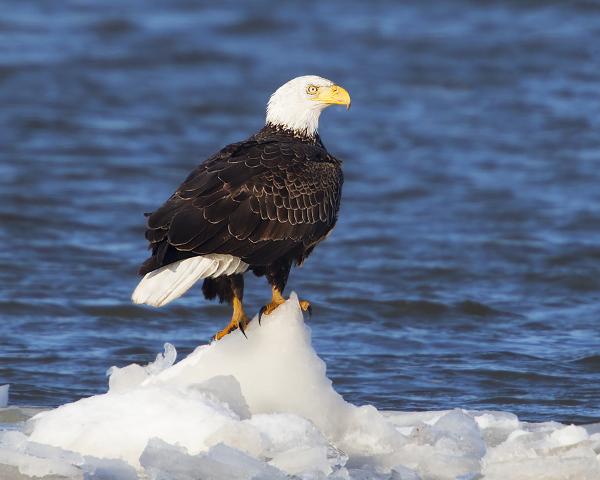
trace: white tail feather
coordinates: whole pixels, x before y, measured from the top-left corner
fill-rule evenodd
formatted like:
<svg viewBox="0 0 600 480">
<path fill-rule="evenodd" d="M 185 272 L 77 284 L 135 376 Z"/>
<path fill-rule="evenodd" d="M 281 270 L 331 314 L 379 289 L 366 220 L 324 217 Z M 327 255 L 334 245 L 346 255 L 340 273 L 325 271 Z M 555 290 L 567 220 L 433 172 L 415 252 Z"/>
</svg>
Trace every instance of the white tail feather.
<svg viewBox="0 0 600 480">
<path fill-rule="evenodd" d="M 224 275 L 230 275 L 245 272 L 249 266 L 238 257 L 221 254 L 211 254 L 209 255 L 192 257 L 166 266 L 146 274 L 135 289 L 131 297 L 133 302 L 137 304 L 146 304 L 158 307 L 162 306 L 174 300 L 182 295 L 194 285 L 198 280 L 211 277 L 215 278 Z"/>
</svg>

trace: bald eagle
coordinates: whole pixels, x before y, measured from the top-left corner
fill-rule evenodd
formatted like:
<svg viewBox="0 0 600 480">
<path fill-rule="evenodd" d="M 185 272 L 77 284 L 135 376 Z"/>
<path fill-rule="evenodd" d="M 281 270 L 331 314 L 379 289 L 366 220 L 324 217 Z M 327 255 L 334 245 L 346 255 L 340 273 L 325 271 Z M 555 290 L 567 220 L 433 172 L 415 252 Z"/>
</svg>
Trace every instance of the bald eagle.
<svg viewBox="0 0 600 480">
<path fill-rule="evenodd" d="M 284 302 L 283 293 L 292 264 L 300 265 L 333 228 L 337 221 L 343 178 L 340 161 L 327 152 L 317 132 L 320 113 L 329 105 L 350 105 L 350 96 L 345 89 L 326 79 L 316 76 L 301 76 L 287 82 L 273 93 L 267 105 L 266 125 L 248 139 L 225 147 L 196 168 L 162 206 L 148 216 L 145 236 L 152 253 L 138 271 L 143 277 L 132 295 L 132 302 L 160 307 L 181 296 L 199 280 L 203 279 L 203 294 L 208 299 L 218 298 L 233 305 L 233 314 L 229 325 L 215 335 L 217 340 L 238 328 L 243 332 L 249 320 L 243 309 L 243 274 L 249 270 L 260 276 L 265 276 L 272 288 L 272 301 L 261 308 L 260 315 L 267 315 Z M 310 311 L 310 302 L 301 300 L 300 305 L 304 311 Z"/>
</svg>

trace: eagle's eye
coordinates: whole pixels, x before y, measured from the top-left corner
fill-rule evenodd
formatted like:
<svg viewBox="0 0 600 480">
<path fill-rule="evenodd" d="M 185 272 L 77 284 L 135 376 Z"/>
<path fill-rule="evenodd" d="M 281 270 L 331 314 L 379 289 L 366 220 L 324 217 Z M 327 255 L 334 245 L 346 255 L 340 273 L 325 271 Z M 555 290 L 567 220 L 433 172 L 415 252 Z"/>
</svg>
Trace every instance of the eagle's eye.
<svg viewBox="0 0 600 480">
<path fill-rule="evenodd" d="M 313 85 L 309 85 L 306 90 L 308 94 L 312 95 L 316 94 L 318 90 L 317 86 Z"/>
</svg>

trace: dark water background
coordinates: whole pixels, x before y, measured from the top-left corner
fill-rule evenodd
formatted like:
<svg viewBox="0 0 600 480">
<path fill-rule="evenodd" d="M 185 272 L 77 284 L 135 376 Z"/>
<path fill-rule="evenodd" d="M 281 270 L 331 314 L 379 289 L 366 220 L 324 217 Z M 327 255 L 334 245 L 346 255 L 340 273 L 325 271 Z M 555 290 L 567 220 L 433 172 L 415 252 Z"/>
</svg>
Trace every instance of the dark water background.
<svg viewBox="0 0 600 480">
<path fill-rule="evenodd" d="M 315 304 L 311 324 L 316 350 L 327 361 L 330 376 L 346 399 L 387 409 L 420 410 L 455 408 L 512 410 L 525 420 L 599 421 L 600 415 L 600 2 L 505 1 L 407 1 L 197 2 L 189 0 L 0 1 L 0 383 L 12 383 L 12 404 L 51 406 L 105 390 L 107 366 L 150 362 L 166 340 L 175 344 L 182 356 L 226 324 L 230 310 L 201 300 L 197 291 L 161 310 L 130 305 L 129 296 L 137 281 L 136 268 L 146 256 L 142 213 L 158 207 L 194 166 L 223 145 L 247 137 L 262 126 L 266 99 L 275 88 L 296 75 L 313 73 L 333 79 L 351 91 L 352 111 L 330 109 L 321 118 L 321 134 L 329 150 L 345 161 L 346 182 L 339 226 L 302 269 L 293 272 L 289 285 Z M 264 279 L 248 280 L 248 312 L 255 312 L 270 295 Z"/>
</svg>

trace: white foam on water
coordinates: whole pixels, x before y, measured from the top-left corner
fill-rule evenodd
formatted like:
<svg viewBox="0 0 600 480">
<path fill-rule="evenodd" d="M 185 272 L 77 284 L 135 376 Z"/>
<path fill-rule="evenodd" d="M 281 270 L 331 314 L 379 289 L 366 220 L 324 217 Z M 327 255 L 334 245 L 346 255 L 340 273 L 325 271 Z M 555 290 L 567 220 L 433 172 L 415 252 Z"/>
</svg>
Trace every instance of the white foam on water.
<svg viewBox="0 0 600 480">
<path fill-rule="evenodd" d="M 123 368 L 110 368 L 109 391 L 38 414 L 16 429 L 0 430 L 0 476 L 3 480 L 51 475 L 72 478 L 127 480 L 264 479 L 298 478 L 440 480 L 460 479 L 565 480 L 600 479 L 600 434 L 582 427 L 554 423 L 526 424 L 510 413 L 455 410 L 411 413 L 381 412 L 371 406 L 355 406 L 345 401 L 333 388 L 323 361 L 315 353 L 295 294 L 287 302 L 263 320 L 261 327 L 255 320 L 247 328 L 247 339 L 238 331 L 217 342 L 202 346 L 176 364 L 176 349 L 170 345 L 147 367 L 133 364 Z"/>
</svg>

